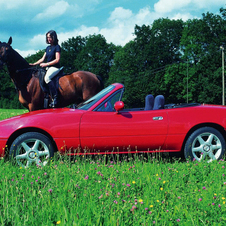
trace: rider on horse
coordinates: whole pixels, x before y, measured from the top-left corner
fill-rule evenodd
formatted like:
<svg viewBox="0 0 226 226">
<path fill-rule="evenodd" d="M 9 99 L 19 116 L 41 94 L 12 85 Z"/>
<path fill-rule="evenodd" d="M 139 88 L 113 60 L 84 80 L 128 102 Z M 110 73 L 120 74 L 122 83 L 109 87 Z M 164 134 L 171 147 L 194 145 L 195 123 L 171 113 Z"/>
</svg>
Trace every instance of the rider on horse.
<svg viewBox="0 0 226 226">
<path fill-rule="evenodd" d="M 46 67 L 47 72 L 44 79 L 49 88 L 52 99 L 52 104 L 51 102 L 50 107 L 57 107 L 58 101 L 58 89 L 54 81 L 52 81 L 52 80 L 56 74 L 57 75 L 60 70 L 60 62 L 59 64 L 60 58 L 61 48 L 59 44 L 58 45 L 58 40 L 56 32 L 52 30 L 51 30 L 46 33 L 46 43 L 49 44 L 46 49 L 44 54 L 43 57 L 36 62 L 30 65 L 34 66 L 40 64 L 41 67 Z M 46 63 L 43 62 L 46 60 Z"/>
</svg>

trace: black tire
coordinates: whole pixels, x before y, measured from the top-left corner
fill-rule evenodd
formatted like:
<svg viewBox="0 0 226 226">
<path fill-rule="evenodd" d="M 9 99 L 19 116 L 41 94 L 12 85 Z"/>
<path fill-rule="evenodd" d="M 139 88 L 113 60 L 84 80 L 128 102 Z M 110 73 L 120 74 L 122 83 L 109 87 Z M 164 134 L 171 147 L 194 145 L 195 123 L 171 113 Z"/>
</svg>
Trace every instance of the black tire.
<svg viewBox="0 0 226 226">
<path fill-rule="evenodd" d="M 224 156 L 226 147 L 225 142 L 225 140 L 222 134 L 217 130 L 211 127 L 202 127 L 193 132 L 189 137 L 186 142 L 184 151 L 185 157 L 186 159 L 193 160 L 201 161 L 204 160 L 208 162 L 212 162 L 214 160 L 218 160 L 222 158 Z"/>
<path fill-rule="evenodd" d="M 15 159 L 16 163 L 20 166 L 25 168 L 31 166 L 29 165 L 35 164 L 38 166 L 45 166 L 50 160 L 50 158 L 54 156 L 54 148 L 52 143 L 50 139 L 46 136 L 40 133 L 34 132 L 27 132 L 17 137 L 13 142 L 10 148 L 10 152 L 9 153 L 12 158 Z"/>
</svg>

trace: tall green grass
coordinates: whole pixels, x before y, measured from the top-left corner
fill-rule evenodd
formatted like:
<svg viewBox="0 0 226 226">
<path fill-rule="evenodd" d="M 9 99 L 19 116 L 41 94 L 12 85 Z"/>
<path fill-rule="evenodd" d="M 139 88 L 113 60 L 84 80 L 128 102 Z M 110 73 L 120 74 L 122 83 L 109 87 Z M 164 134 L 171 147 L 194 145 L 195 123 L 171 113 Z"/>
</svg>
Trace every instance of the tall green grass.
<svg viewBox="0 0 226 226">
<path fill-rule="evenodd" d="M 19 168 L 8 162 L 1 162 L 0 187 L 0 198 L 1 202 L 0 215 L 0 225 L 7 225 L 121 225 L 216 225 L 226 225 L 226 187 L 225 168 L 226 164 L 223 160 L 209 164 L 205 163 L 189 162 L 167 161 L 149 157 L 146 159 L 141 156 L 136 156 L 130 159 L 106 160 L 105 155 L 98 158 L 81 156 L 72 161 L 53 161 L 45 168 L 32 167 L 28 169 Z"/>
</svg>

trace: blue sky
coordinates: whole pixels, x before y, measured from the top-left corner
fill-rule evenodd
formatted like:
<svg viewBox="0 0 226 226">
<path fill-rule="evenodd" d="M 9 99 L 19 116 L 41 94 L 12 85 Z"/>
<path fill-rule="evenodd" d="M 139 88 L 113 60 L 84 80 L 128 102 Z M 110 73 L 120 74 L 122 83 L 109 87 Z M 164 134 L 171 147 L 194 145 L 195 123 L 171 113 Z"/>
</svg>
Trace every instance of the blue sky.
<svg viewBox="0 0 226 226">
<path fill-rule="evenodd" d="M 94 34 L 102 34 L 106 39 L 109 44 L 111 42 L 117 45 L 123 45 L 134 38 L 133 34 L 135 25 L 151 25 L 153 21 L 159 18 L 182 19 L 185 21 L 194 18 L 201 18 L 203 13 L 210 12 L 215 14 L 219 13 L 220 7 L 226 8 L 226 4 L 225 0 L 151 0 L 60 0 L 7 0 L 0 0 L 0 6 L 1 10 L 0 23 L 1 28 L 0 37 L 1 42 L 7 41 L 11 35 L 13 39 L 12 46 L 24 57 L 46 47 L 45 38 L 45 33 L 49 30 L 56 30 L 60 43 L 67 40 L 72 37 L 80 35 L 83 37 Z"/>
</svg>

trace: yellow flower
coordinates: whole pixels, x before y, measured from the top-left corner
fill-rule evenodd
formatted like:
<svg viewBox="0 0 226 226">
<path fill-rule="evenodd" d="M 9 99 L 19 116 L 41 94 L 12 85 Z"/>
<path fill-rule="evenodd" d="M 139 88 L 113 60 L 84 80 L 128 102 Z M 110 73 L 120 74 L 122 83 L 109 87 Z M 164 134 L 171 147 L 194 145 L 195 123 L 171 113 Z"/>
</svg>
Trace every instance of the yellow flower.
<svg viewBox="0 0 226 226">
<path fill-rule="evenodd" d="M 159 176 L 157 173 L 156 176 Z"/>
<path fill-rule="evenodd" d="M 153 208 L 153 205 L 150 205 L 150 208 Z"/>
<path fill-rule="evenodd" d="M 137 182 L 133 181 L 131 182 L 134 184 Z"/>
<path fill-rule="evenodd" d="M 159 200 L 156 201 L 159 202 Z"/>
<path fill-rule="evenodd" d="M 58 226 L 61 222 L 62 221 L 57 221 L 56 223 Z"/>
<path fill-rule="evenodd" d="M 163 189 L 161 186 L 160 190 L 162 191 Z"/>
<path fill-rule="evenodd" d="M 226 202 L 224 201 L 223 202 L 224 205 Z"/>
<path fill-rule="evenodd" d="M 222 200 L 225 200 L 225 197 L 222 197 Z"/>
<path fill-rule="evenodd" d="M 142 202 L 144 201 L 141 199 L 139 199 L 140 204 Z"/>
<path fill-rule="evenodd" d="M 165 182 L 167 181 L 163 181 L 163 184 L 167 183 Z"/>
</svg>

